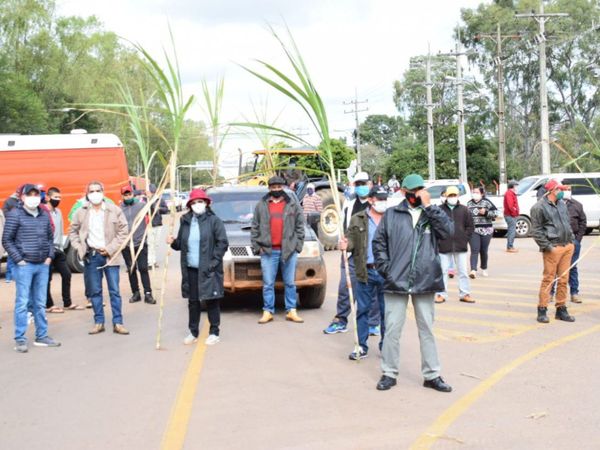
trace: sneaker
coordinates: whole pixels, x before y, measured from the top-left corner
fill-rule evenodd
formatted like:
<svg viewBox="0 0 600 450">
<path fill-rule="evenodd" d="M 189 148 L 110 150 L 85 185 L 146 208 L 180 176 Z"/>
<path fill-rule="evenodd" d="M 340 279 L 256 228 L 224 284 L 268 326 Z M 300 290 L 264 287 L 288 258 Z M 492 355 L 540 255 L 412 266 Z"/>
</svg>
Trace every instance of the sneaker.
<svg viewBox="0 0 600 450">
<path fill-rule="evenodd" d="M 489 275 L 487 270 L 482 270 L 481 275 L 484 277 L 488 277 Z"/>
<path fill-rule="evenodd" d="M 369 327 L 369 336 L 380 336 L 381 332 L 380 331 L 380 326 L 372 326 L 374 327 Z"/>
<path fill-rule="evenodd" d="M 87 299 L 86 306 L 85 306 L 87 309 L 91 309 L 93 306 L 91 300 L 92 299 Z"/>
<path fill-rule="evenodd" d="M 53 340 L 51 337 L 47 336 L 42 338 L 37 338 L 34 342 L 34 346 L 45 347 L 60 347 L 62 343 Z"/>
<path fill-rule="evenodd" d="M 368 353 L 361 348 L 358 352 L 356 350 L 349 354 L 349 359 L 355 361 L 367 358 L 368 357 Z"/>
<path fill-rule="evenodd" d="M 325 334 L 329 334 L 344 333 L 348 331 L 347 326 L 347 324 L 337 321 L 333 321 L 327 328 L 323 330 L 324 335 Z"/>
<path fill-rule="evenodd" d="M 183 341 L 184 345 L 189 345 L 197 342 L 198 340 L 198 338 L 189 333 L 184 339 Z"/>
<path fill-rule="evenodd" d="M 265 324 L 271 321 L 273 321 L 273 314 L 268 311 L 263 311 L 263 315 L 262 316 L 259 320 L 258 323 L 261 324 Z"/>
<path fill-rule="evenodd" d="M 469 274 L 469 278 L 474 279 L 476 278 L 477 274 L 478 273 L 474 270 L 471 270 Z"/>
<path fill-rule="evenodd" d="M 17 341 L 15 345 L 14 350 L 19 353 L 27 353 L 28 351 L 28 347 L 26 342 L 24 341 Z"/>
<path fill-rule="evenodd" d="M 205 344 L 208 345 L 214 345 L 220 342 L 220 337 L 217 335 L 210 334 L 206 340 L 205 339 Z"/>
<path fill-rule="evenodd" d="M 475 300 L 468 294 L 459 299 L 461 302 L 470 303 L 475 303 Z"/>
<path fill-rule="evenodd" d="M 291 321 L 295 323 L 302 323 L 305 321 L 299 316 L 298 315 L 296 309 L 290 309 L 286 315 L 286 321 Z"/>
<path fill-rule="evenodd" d="M 444 303 L 446 301 L 445 297 L 439 294 L 437 294 L 435 298 L 435 303 L 440 304 L 440 303 Z"/>
</svg>

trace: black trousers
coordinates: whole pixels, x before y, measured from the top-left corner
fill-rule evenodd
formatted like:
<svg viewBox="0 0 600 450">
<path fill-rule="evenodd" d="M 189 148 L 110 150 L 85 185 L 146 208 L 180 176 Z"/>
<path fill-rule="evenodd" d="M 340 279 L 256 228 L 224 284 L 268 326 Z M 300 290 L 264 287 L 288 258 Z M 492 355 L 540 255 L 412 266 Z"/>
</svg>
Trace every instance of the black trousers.
<svg viewBox="0 0 600 450">
<path fill-rule="evenodd" d="M 148 249 L 147 245 L 144 245 L 137 258 L 136 263 L 132 271 L 132 255 L 129 246 L 124 249 L 122 253 L 126 263 L 130 285 L 133 294 L 140 291 L 137 273 L 139 271 L 142 284 L 144 289 L 144 293 L 151 293 L 152 291 L 149 273 L 148 270 Z M 138 253 L 139 247 L 134 247 L 134 255 Z"/>
<path fill-rule="evenodd" d="M 488 252 L 490 244 L 492 239 L 492 235 L 482 235 L 475 233 L 473 233 L 470 240 L 471 251 L 470 260 L 470 264 L 471 270 L 477 270 L 478 260 L 479 255 L 481 259 L 481 269 L 486 270 L 488 266 Z"/>
<path fill-rule="evenodd" d="M 199 325 L 201 313 L 201 302 L 199 301 L 198 282 L 198 269 L 188 267 L 189 295 L 188 305 L 189 313 L 189 330 L 193 336 L 198 337 L 199 333 Z M 220 317 L 220 299 L 205 300 L 209 323 L 210 325 L 209 334 L 219 335 Z"/>
<path fill-rule="evenodd" d="M 65 309 L 66 308 L 72 305 L 71 293 L 71 272 L 67 263 L 66 255 L 62 250 L 55 249 L 55 256 L 49 268 L 49 273 L 46 308 L 54 307 L 54 302 L 51 295 L 51 284 L 53 272 L 55 270 L 59 272 L 62 280 L 62 298 Z"/>
</svg>

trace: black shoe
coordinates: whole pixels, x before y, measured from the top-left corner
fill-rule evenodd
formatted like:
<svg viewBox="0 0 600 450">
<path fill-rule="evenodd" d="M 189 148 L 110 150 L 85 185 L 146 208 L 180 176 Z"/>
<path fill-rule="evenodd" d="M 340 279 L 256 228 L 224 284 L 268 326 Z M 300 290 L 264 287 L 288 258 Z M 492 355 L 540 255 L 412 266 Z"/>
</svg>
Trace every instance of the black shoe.
<svg viewBox="0 0 600 450">
<path fill-rule="evenodd" d="M 557 307 L 555 317 L 556 320 L 560 320 L 568 322 L 574 322 L 575 318 L 568 313 L 566 306 L 562 305 Z"/>
<path fill-rule="evenodd" d="M 140 292 L 135 292 L 129 300 L 129 303 L 133 303 L 141 301 L 141 297 Z"/>
<path fill-rule="evenodd" d="M 376 389 L 382 391 L 391 389 L 391 388 L 397 384 L 396 379 L 393 378 L 385 375 L 383 375 L 377 384 Z"/>
<path fill-rule="evenodd" d="M 156 304 L 156 300 L 153 297 L 151 292 L 147 293 L 145 293 L 144 300 L 145 303 L 150 304 Z"/>
<path fill-rule="evenodd" d="M 538 307 L 537 310 L 538 310 L 537 321 L 541 323 L 549 323 L 549 320 L 547 316 L 547 307 Z"/>
<path fill-rule="evenodd" d="M 441 392 L 450 392 L 452 391 L 452 387 L 446 383 L 444 381 L 441 377 L 437 377 L 437 378 L 430 380 L 424 380 L 423 386 L 426 387 L 434 389 Z"/>
</svg>

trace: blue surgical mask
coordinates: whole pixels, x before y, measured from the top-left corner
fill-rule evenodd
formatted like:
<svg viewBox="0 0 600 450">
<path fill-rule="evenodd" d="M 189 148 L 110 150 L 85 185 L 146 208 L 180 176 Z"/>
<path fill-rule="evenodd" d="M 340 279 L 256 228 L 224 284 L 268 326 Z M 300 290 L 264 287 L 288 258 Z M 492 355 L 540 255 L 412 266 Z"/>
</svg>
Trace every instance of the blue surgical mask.
<svg viewBox="0 0 600 450">
<path fill-rule="evenodd" d="M 308 188 L 307 191 L 308 195 L 313 195 L 314 193 L 314 189 L 312 188 Z"/>
<path fill-rule="evenodd" d="M 361 186 L 356 186 L 355 188 L 355 192 L 358 197 L 363 198 L 367 197 L 369 193 L 369 189 L 368 186 L 363 186 L 365 185 Z"/>
</svg>

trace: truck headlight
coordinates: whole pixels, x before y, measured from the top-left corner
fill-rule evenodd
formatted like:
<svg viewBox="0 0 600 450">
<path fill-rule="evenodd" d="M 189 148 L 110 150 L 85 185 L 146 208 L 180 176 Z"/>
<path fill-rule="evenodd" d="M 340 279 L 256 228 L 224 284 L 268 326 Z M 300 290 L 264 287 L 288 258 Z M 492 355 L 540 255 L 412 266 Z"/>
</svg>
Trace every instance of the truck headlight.
<svg viewBox="0 0 600 450">
<path fill-rule="evenodd" d="M 319 257 L 320 255 L 320 249 L 319 242 L 317 241 L 305 241 L 303 247 L 302 251 L 299 256 L 300 257 Z"/>
</svg>

